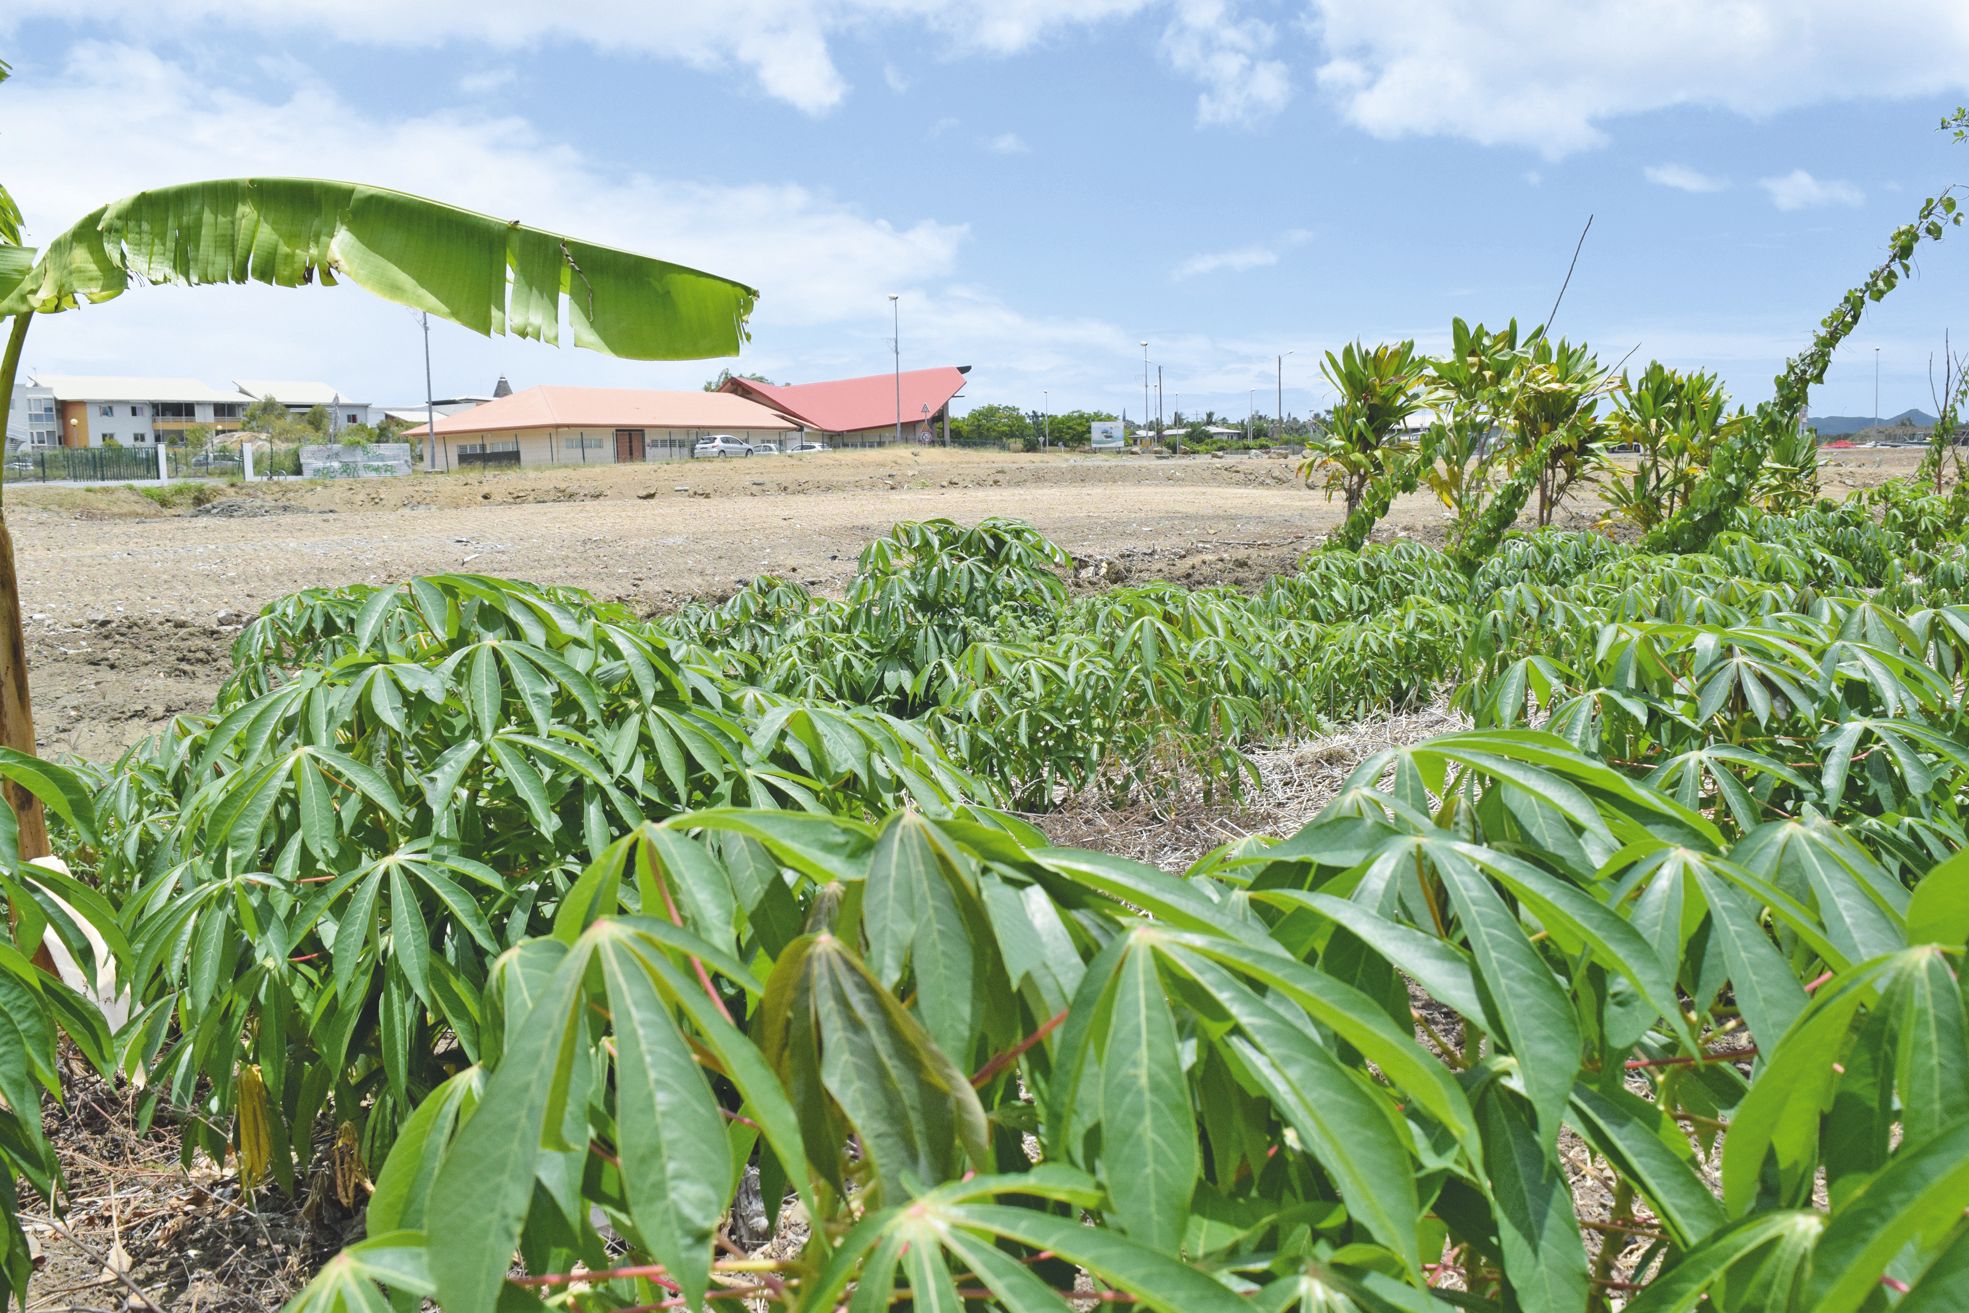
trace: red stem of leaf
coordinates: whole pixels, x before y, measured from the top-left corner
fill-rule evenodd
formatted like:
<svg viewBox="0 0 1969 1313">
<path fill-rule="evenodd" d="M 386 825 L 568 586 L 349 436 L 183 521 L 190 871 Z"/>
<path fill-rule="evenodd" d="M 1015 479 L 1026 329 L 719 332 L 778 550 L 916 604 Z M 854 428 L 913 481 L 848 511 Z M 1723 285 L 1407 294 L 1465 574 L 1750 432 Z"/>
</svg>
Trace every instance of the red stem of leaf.
<svg viewBox="0 0 1969 1313">
<path fill-rule="evenodd" d="M 690 959 L 694 971 L 708 996 L 725 1020 L 736 1028 L 736 1022 L 710 978 L 701 960 L 694 956 Z M 674 925 L 683 928 L 683 922 L 665 880 L 658 878 L 656 884 L 662 896 L 668 916 Z"/>
<path fill-rule="evenodd" d="M 974 1088 L 981 1087 L 1034 1046 L 1042 1041 L 1066 1019 L 1069 1010 L 1063 1009 L 1012 1048 L 992 1057 L 973 1075 L 970 1082 Z"/>
<path fill-rule="evenodd" d="M 1625 1068 L 1629 1070 L 1696 1064 L 1700 1062 L 1731 1061 L 1757 1056 L 1758 1049 L 1755 1045 L 1737 1049 L 1715 1051 L 1695 1056 L 1675 1056 L 1658 1059 L 1638 1059 L 1625 1061 Z"/>
<path fill-rule="evenodd" d="M 651 1264 L 578 1272 L 570 1272 L 508 1277 L 510 1283 L 524 1287 L 550 1287 L 582 1282 L 632 1278 L 647 1279 L 666 1289 L 676 1292 L 680 1290 L 669 1278 L 664 1266 Z"/>
</svg>

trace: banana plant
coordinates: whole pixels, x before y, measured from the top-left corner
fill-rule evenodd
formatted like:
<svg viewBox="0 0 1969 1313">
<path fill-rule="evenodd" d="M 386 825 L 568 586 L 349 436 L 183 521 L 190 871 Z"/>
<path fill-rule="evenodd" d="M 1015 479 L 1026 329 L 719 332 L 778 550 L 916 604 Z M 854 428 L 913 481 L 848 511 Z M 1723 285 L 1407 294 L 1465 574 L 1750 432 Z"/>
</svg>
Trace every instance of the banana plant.
<svg viewBox="0 0 1969 1313">
<path fill-rule="evenodd" d="M 61 1165 L 44 1121 L 44 1099 L 61 1104 L 64 1042 L 97 1073 L 110 1071 L 111 1036 L 96 998 L 46 968 L 45 940 L 59 943 L 86 986 L 111 979 L 130 953 L 109 903 L 94 889 L 53 864 L 26 861 L 12 811 L 0 807 L 0 902 L 4 902 L 8 933 L 0 942 L 0 1168 L 8 1184 L 0 1193 L 0 1304 L 27 1304 L 27 1282 L 38 1259 L 21 1227 L 22 1186 L 45 1206 L 51 1206 L 61 1185 Z M 0 780 L 37 799 L 74 843 L 86 846 L 100 841 L 89 781 L 78 772 L 0 747 Z"/>
<path fill-rule="evenodd" d="M 107 203 L 55 235 L 38 251 L 24 245 L 19 208 L 0 190 L 0 318 L 6 325 L 0 356 L 0 431 L 4 431 L 22 353 L 33 317 L 106 302 L 136 285 L 265 284 L 282 287 L 350 282 L 378 296 L 455 322 L 483 335 L 504 334 L 556 344 L 565 310 L 575 346 L 634 359 L 688 359 L 737 355 L 758 293 L 740 283 L 698 270 L 384 188 L 316 179 L 244 177 L 153 189 Z M 36 750 L 12 543 L 0 501 L 0 703 L 0 745 L 31 754 Z M 40 810 L 32 797 L 9 786 L 4 795 L 18 815 L 32 856 L 48 852 Z"/>
</svg>

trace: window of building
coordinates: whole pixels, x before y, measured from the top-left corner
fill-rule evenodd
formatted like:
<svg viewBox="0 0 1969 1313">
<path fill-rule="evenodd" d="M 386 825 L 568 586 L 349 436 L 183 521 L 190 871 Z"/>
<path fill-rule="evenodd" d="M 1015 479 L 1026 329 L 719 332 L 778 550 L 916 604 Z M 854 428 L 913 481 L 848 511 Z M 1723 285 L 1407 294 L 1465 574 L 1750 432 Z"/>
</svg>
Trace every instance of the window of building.
<svg viewBox="0 0 1969 1313">
<path fill-rule="evenodd" d="M 347 412 L 345 418 L 345 423 L 352 425 L 356 424 L 360 422 L 355 412 Z"/>
<path fill-rule="evenodd" d="M 148 443 L 149 439 L 149 435 L 143 432 L 133 433 L 133 440 L 135 443 L 142 444 Z"/>
<path fill-rule="evenodd" d="M 131 417 L 141 417 L 143 413 L 143 407 L 138 404 L 132 404 L 129 409 Z"/>
<path fill-rule="evenodd" d="M 105 418 L 110 418 L 114 416 L 114 408 L 113 404 L 105 403 L 99 406 L 99 416 Z"/>
<path fill-rule="evenodd" d="M 213 414 L 215 419 L 224 420 L 235 420 L 243 417 L 244 403 L 213 403 Z"/>
<path fill-rule="evenodd" d="M 106 432 L 101 435 L 103 443 L 108 444 L 117 441 L 117 436 L 113 433 Z"/>
</svg>

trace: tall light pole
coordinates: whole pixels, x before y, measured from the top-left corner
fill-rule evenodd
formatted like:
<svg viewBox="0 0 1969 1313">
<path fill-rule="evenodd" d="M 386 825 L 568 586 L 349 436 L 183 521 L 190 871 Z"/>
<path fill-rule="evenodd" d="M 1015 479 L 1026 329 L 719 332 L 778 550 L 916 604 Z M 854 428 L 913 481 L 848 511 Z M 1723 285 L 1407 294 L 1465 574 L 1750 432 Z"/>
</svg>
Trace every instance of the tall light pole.
<svg viewBox="0 0 1969 1313">
<path fill-rule="evenodd" d="M 1156 368 L 1156 431 L 1158 443 L 1162 439 L 1164 427 L 1162 408 L 1162 367 L 1159 363 Z"/>
<path fill-rule="evenodd" d="M 1149 367 L 1148 350 L 1149 344 L 1147 340 L 1143 340 L 1140 344 L 1143 348 L 1144 368 L 1143 380 L 1144 394 L 1144 403 L 1142 421 L 1146 426 L 1149 416 L 1149 378 L 1148 373 Z"/>
<path fill-rule="evenodd" d="M 892 346 L 895 364 L 895 441 L 899 446 L 902 440 L 900 413 L 900 360 L 899 337 L 899 294 L 887 294 L 892 306 L 892 326 L 894 333 L 892 337 Z"/>
<path fill-rule="evenodd" d="M 1879 428 L 1880 422 L 1879 387 L 1880 357 L 1880 348 L 1876 345 L 1875 352 L 1875 378 L 1873 418 L 1875 428 Z"/>
<path fill-rule="evenodd" d="M 1282 367 L 1284 358 L 1295 353 L 1291 349 L 1277 356 L 1276 360 L 1277 376 L 1277 401 L 1278 409 L 1275 424 L 1274 438 L 1276 444 L 1282 440 L 1283 411 L 1282 400 Z"/>
<path fill-rule="evenodd" d="M 435 466 L 437 453 L 437 436 L 435 428 L 435 421 L 430 354 L 430 331 L 427 311 L 421 315 L 423 335 L 427 401 L 427 437 L 426 472 L 432 472 Z"/>
</svg>

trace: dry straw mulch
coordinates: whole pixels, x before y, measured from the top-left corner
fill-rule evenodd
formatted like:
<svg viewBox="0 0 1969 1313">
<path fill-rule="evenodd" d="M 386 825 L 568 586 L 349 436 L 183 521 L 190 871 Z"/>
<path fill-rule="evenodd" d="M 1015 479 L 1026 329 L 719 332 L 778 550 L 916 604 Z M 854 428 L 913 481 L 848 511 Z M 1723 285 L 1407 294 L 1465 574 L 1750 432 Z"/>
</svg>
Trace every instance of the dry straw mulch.
<svg viewBox="0 0 1969 1313">
<path fill-rule="evenodd" d="M 1165 797 L 1119 807 L 1108 804 L 1093 790 L 1068 799 L 1055 811 L 1027 816 L 1057 845 L 1090 849 L 1143 861 L 1178 874 L 1214 848 L 1258 833 L 1286 838 L 1313 819 L 1337 794 L 1351 771 L 1375 752 L 1468 727 L 1468 719 L 1439 703 L 1423 708 L 1351 723 L 1314 738 L 1255 750 L 1249 754 L 1259 768 L 1262 784 L 1239 800 L 1206 800 L 1199 786 L 1187 779 Z"/>
</svg>

